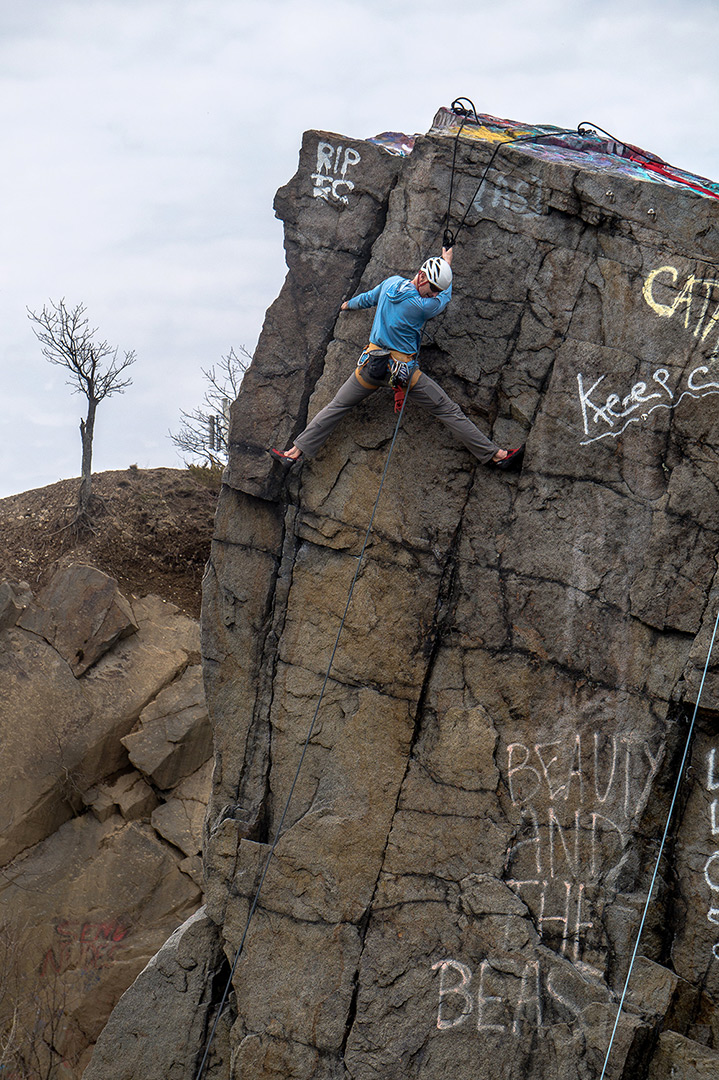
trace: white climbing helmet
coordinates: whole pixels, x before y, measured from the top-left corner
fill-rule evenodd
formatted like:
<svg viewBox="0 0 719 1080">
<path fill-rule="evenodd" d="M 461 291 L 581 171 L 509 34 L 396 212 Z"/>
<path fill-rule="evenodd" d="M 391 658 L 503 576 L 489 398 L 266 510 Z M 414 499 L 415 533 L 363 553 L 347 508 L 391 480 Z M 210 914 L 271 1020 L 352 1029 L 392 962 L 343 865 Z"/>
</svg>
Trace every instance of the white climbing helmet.
<svg viewBox="0 0 719 1080">
<path fill-rule="evenodd" d="M 447 290 L 452 281 L 452 271 L 448 262 L 444 259 L 440 257 L 432 257 L 423 263 L 421 270 L 425 275 L 430 284 L 441 291 Z"/>
</svg>

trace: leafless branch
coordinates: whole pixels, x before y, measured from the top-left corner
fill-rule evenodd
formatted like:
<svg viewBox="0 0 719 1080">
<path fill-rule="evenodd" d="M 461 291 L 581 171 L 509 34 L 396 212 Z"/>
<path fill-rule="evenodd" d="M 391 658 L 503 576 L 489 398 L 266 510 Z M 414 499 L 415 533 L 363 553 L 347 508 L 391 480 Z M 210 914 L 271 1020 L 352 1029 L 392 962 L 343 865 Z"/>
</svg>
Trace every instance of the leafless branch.
<svg viewBox="0 0 719 1080">
<path fill-rule="evenodd" d="M 252 359 L 251 355 L 243 345 L 237 354 L 232 347 L 217 365 L 201 371 L 208 385 L 202 404 L 188 412 L 182 410 L 179 430 L 175 433 L 169 432 L 169 437 L 180 452 L 193 460 L 213 467 L 222 466 L 227 462 L 229 414 L 229 407 L 238 395 L 243 377 Z"/>
<path fill-rule="evenodd" d="M 69 374 L 68 383 L 75 393 L 81 393 L 87 400 L 87 415 L 80 420 L 82 451 L 81 477 L 76 518 L 73 526 L 88 525 L 90 518 L 91 481 L 92 477 L 91 463 L 96 410 L 100 402 L 112 394 L 121 393 L 133 382 L 125 373 L 136 361 L 135 351 L 126 351 L 123 356 L 105 340 L 94 340 L 98 330 L 89 326 L 85 306 L 81 303 L 70 309 L 62 298 L 58 303 L 51 301 L 38 313 L 28 309 L 28 316 L 33 325 L 33 331 L 42 347 L 42 353 L 49 363 L 65 368 Z"/>
</svg>

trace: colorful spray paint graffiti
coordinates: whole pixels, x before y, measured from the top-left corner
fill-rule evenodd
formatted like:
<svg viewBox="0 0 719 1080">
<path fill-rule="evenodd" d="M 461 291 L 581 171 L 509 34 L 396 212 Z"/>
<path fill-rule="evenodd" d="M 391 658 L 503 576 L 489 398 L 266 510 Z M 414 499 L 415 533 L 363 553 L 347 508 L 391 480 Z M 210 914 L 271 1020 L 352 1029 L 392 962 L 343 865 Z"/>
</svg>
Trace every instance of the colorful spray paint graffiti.
<svg viewBox="0 0 719 1080">
<path fill-rule="evenodd" d="M 44 954 L 40 967 L 41 978 L 64 974 L 69 971 L 79 971 L 88 983 L 99 982 L 100 971 L 111 963 L 128 935 L 129 927 L 120 919 L 110 919 L 102 922 L 62 920 L 55 924 L 56 938 Z"/>
<path fill-rule="evenodd" d="M 595 132 L 584 126 L 581 132 L 566 132 L 552 125 L 529 125 L 484 114 L 477 115 L 478 123 L 456 114 L 451 109 L 441 108 L 435 116 L 429 135 L 448 136 L 455 137 L 462 126 L 461 138 L 493 144 L 504 143 L 514 140 L 542 136 L 541 142 L 523 142 L 522 151 L 546 160 L 561 161 L 575 165 L 581 161 L 594 169 L 610 171 L 631 178 L 688 188 L 703 196 L 719 199 L 719 183 L 675 167 L 653 154 L 638 147 Z"/>
</svg>

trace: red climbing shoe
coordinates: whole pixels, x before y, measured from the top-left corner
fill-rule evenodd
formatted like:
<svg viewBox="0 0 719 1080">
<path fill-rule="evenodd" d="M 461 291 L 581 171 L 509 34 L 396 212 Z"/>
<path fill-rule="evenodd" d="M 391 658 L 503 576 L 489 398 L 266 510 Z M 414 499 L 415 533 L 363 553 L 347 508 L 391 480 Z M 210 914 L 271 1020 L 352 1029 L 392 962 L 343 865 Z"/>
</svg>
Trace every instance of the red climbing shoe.
<svg viewBox="0 0 719 1080">
<path fill-rule="evenodd" d="M 270 448 L 268 452 L 273 459 L 281 464 L 285 469 L 289 469 L 301 462 L 302 458 L 302 453 L 297 458 L 289 456 L 288 452 L 278 450 L 275 448 Z"/>
<path fill-rule="evenodd" d="M 521 469 L 525 450 L 525 446 L 523 444 L 520 448 L 507 450 L 507 455 L 504 459 L 497 461 L 492 460 L 489 464 L 493 467 L 505 471 L 513 471 Z"/>
</svg>

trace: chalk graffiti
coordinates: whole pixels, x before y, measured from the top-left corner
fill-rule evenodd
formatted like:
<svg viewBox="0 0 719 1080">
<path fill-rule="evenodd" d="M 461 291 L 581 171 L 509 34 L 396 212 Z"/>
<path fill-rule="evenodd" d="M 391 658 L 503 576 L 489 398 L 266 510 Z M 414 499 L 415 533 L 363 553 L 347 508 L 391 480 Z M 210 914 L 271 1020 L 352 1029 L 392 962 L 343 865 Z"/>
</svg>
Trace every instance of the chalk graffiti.
<svg viewBox="0 0 719 1080">
<path fill-rule="evenodd" d="M 486 957 L 480 963 L 476 972 L 460 960 L 445 958 L 431 965 L 431 971 L 439 974 L 438 990 L 439 998 L 435 1024 L 439 1031 L 448 1031 L 470 1026 L 480 1036 L 490 1032 L 518 1036 L 522 1034 L 525 1024 L 536 1030 L 546 1027 L 547 1006 L 551 1006 L 564 1017 L 569 1014 L 574 1022 L 580 1018 L 583 1006 L 572 1000 L 567 987 L 559 987 L 556 969 L 546 970 L 539 960 L 511 960 L 504 956 L 501 961 Z"/>
<path fill-rule="evenodd" d="M 626 817 L 643 809 L 652 782 L 661 764 L 663 746 L 654 752 L 646 740 L 624 735 L 605 736 L 602 732 L 594 732 L 591 737 L 591 750 L 587 752 L 587 738 L 578 733 L 571 740 L 559 739 L 528 746 L 522 743 L 510 743 L 507 748 L 507 778 L 511 802 L 517 806 L 532 804 L 537 797 L 552 803 L 572 797 L 581 805 L 595 801 L 603 805 L 609 800 L 618 804 Z"/>
<path fill-rule="evenodd" d="M 439 1032 L 475 1032 L 480 1036 L 520 1037 L 527 1027 L 539 1031 L 560 1017 L 562 1023 L 577 1021 L 586 1003 L 573 1001 L 572 981 L 560 965 L 546 961 L 546 949 L 578 968 L 584 977 L 604 978 L 608 946 L 601 894 L 616 881 L 632 852 L 632 837 L 647 804 L 664 756 L 664 741 L 635 734 L 576 731 L 571 737 L 531 743 L 509 742 L 502 771 L 511 805 L 519 811 L 519 821 L 506 853 L 503 882 L 522 901 L 545 948 L 543 955 L 532 959 L 512 952 L 512 943 L 517 940 L 516 915 L 507 918 L 504 951 L 494 957 L 482 953 L 467 961 L 445 956 L 430 965 L 430 978 L 437 980 L 438 998 L 434 1024 Z M 719 835 L 719 762 L 710 761 L 709 784 L 718 794 L 712 821 Z M 719 895 L 719 850 L 704 871 L 711 886 Z M 719 896 L 708 917 L 719 925 Z"/>
<path fill-rule="evenodd" d="M 648 305 L 662 318 L 671 318 L 683 311 L 685 329 L 689 330 L 693 324 L 692 335 L 703 343 L 716 332 L 716 339 L 711 358 L 716 358 L 719 354 L 719 295 L 714 291 L 719 290 L 719 280 L 707 278 L 696 278 L 693 274 L 689 275 L 681 288 L 670 304 L 664 303 L 655 297 L 655 289 L 660 285 L 665 288 L 675 288 L 679 277 L 679 272 L 674 266 L 666 265 L 651 271 L 643 285 L 643 296 Z M 666 282 L 658 282 L 658 277 L 667 275 L 671 278 L 671 286 Z M 714 302 L 713 310 L 709 314 L 709 307 Z"/>
<path fill-rule="evenodd" d="M 507 745 L 507 788 L 512 804 L 520 809 L 521 821 L 505 859 L 505 882 L 528 905 L 541 938 L 561 955 L 602 975 L 601 927 L 596 928 L 587 891 L 614 883 L 627 861 L 632 831 L 647 802 L 663 756 L 663 749 L 637 737 L 595 732 L 588 737 L 576 732 L 574 738 L 527 744 L 517 742 Z M 592 943 L 587 956 L 587 941 Z"/>
<path fill-rule="evenodd" d="M 664 366 L 657 367 L 644 379 L 637 381 L 623 394 L 612 391 L 605 396 L 606 386 L 598 391 L 607 376 L 602 374 L 590 386 L 583 373 L 577 373 L 579 403 L 584 435 L 581 445 L 586 445 L 604 438 L 615 438 L 622 434 L 630 424 L 646 421 L 656 409 L 675 409 L 686 397 L 697 399 L 719 392 L 719 367 L 714 362 L 719 360 L 719 280 L 712 278 L 699 278 L 689 274 L 678 293 L 676 287 L 680 272 L 675 267 L 667 265 L 651 270 L 644 283 L 643 297 L 651 309 L 662 319 L 683 315 L 683 324 L 701 344 L 711 349 L 706 362 L 695 367 L 673 385 L 670 371 Z M 662 295 L 661 289 L 673 289 L 676 293 L 671 303 L 665 302 L 671 297 Z M 670 281 L 661 280 L 668 275 Z"/>
<path fill-rule="evenodd" d="M 61 921 L 55 924 L 55 933 L 58 939 L 44 954 L 40 967 L 40 977 L 62 974 L 70 970 L 77 970 L 87 974 L 96 973 L 111 963 L 128 934 L 130 928 L 120 920 L 112 919 L 102 923 Z"/>
<path fill-rule="evenodd" d="M 475 195 L 471 210 L 481 213 L 490 208 L 494 209 L 501 208 L 515 214 L 530 214 L 535 215 L 541 212 L 543 193 L 541 182 L 532 184 L 520 179 L 508 178 L 499 173 L 493 180 L 491 185 L 482 187 Z"/>
<path fill-rule="evenodd" d="M 706 883 L 713 894 L 707 918 L 710 923 L 719 925 L 719 906 L 715 906 L 719 901 L 719 850 L 715 850 L 708 858 L 704 867 L 704 876 Z M 716 757 L 716 749 L 712 748 L 708 754 L 707 765 L 707 789 L 710 794 L 719 791 L 719 775 Z M 719 798 L 714 797 L 710 805 L 710 828 L 712 837 L 719 835 Z M 719 959 L 719 941 L 712 946 L 712 952 L 715 959 Z"/>
<path fill-rule="evenodd" d="M 354 190 L 354 183 L 347 178 L 347 172 L 361 161 L 360 153 L 352 147 L 335 146 L 329 142 L 318 141 L 316 171 L 310 175 L 314 183 L 312 195 L 316 198 L 321 198 L 326 201 L 335 200 L 345 205 L 349 202 L 347 193 Z"/>
<path fill-rule="evenodd" d="M 614 392 L 609 393 L 604 401 L 593 396 L 606 377 L 602 374 L 587 390 L 582 373 L 577 374 L 579 401 L 585 437 L 580 445 L 587 445 L 604 438 L 615 438 L 622 434 L 630 424 L 645 421 L 658 408 L 675 409 L 685 397 L 696 399 L 719 393 L 719 367 L 712 372 L 707 365 L 699 365 L 687 375 L 684 387 L 680 383 L 673 390 L 670 384 L 670 372 L 665 368 L 659 367 L 649 376 L 654 386 L 648 387 L 646 381 L 639 381 L 633 385 L 628 394 L 623 397 Z M 596 427 L 592 429 L 591 424 L 600 426 L 598 432 Z M 712 359 L 719 357 L 716 352 Z"/>
</svg>

